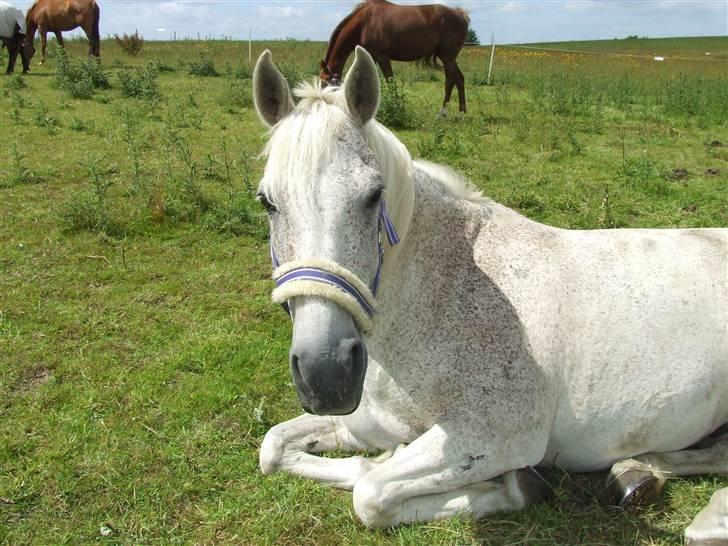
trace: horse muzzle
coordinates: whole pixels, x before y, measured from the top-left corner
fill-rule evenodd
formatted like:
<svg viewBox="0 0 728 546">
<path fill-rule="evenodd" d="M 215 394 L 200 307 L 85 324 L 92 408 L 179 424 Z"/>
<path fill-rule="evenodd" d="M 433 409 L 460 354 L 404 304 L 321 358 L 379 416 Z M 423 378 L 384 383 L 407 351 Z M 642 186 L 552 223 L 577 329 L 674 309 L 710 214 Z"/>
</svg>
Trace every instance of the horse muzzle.
<svg viewBox="0 0 728 546">
<path fill-rule="evenodd" d="M 335 349 L 326 355 L 292 349 L 290 355 L 291 371 L 297 394 L 304 411 L 319 415 L 345 415 L 354 412 L 360 403 L 367 366 L 367 353 L 365 345 L 360 339 L 348 338 L 339 341 Z"/>
<path fill-rule="evenodd" d="M 354 412 L 358 407 L 361 399 L 368 358 L 366 347 L 354 322 L 348 314 L 335 303 L 321 300 L 305 302 L 296 297 L 294 334 L 290 352 L 290 364 L 292 377 L 300 403 L 306 412 L 321 415 L 345 415 Z"/>
</svg>

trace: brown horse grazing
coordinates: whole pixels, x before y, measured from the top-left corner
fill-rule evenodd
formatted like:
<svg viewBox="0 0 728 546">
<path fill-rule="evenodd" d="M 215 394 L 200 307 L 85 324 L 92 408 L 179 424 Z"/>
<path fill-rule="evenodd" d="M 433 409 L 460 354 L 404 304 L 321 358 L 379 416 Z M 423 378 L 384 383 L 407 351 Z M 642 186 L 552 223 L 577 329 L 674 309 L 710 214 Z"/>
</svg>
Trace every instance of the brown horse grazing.
<svg viewBox="0 0 728 546">
<path fill-rule="evenodd" d="M 360 4 L 345 18 L 339 23 L 331 35 L 325 59 L 321 63 L 321 79 L 325 82 L 338 83 L 347 59 L 358 44 L 364 47 L 378 64 L 387 79 L 393 76 L 391 60 L 399 61 L 432 60 L 439 58 L 442 62 L 446 77 L 445 96 L 441 113 L 445 114 L 453 87 L 457 85 L 460 111 L 466 112 L 464 77 L 456 62 L 456 58 L 464 43 L 469 25 L 469 17 L 463 9 L 447 7 L 441 4 L 409 6 L 400 6 L 385 0 L 366 0 Z"/>
<path fill-rule="evenodd" d="M 64 44 L 61 31 L 69 31 L 79 27 L 83 29 L 90 42 L 89 54 L 98 58 L 100 54 L 100 41 L 99 26 L 100 10 L 95 0 L 37 0 L 28 11 L 26 16 L 27 30 L 26 42 L 32 45 L 37 30 L 40 34 L 41 40 L 41 60 L 39 64 L 44 64 L 46 57 L 47 32 L 50 31 L 54 33 L 59 44 L 62 48 Z M 31 58 L 35 50 L 32 48 Z"/>
</svg>

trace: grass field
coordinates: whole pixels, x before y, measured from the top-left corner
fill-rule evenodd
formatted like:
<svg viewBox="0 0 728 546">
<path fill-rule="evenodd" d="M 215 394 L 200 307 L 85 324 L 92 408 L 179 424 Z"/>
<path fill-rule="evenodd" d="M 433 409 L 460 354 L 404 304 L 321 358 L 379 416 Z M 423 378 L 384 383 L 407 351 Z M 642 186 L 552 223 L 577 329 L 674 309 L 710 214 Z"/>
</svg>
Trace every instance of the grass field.
<svg viewBox="0 0 728 546">
<path fill-rule="evenodd" d="M 555 471 L 547 476 L 558 492 L 554 502 L 476 522 L 454 520 L 387 531 L 366 531 L 354 517 L 350 495 L 286 475 L 262 476 L 257 468 L 257 449 L 267 428 L 300 412 L 289 377 L 287 358 L 290 330 L 287 316 L 268 300 L 271 288 L 266 219 L 252 197 L 264 164 L 257 158 L 265 136 L 252 106 L 246 42 L 147 42 L 140 56 L 126 57 L 111 40 L 102 42 L 102 66 L 82 62 L 86 44 L 69 40 L 67 60 L 54 49 L 46 67 L 34 66 L 30 75 L 0 78 L 0 416 L 0 544 L 155 544 L 159 543 L 298 544 L 680 544 L 682 530 L 727 478 L 675 479 L 659 503 L 631 513 L 603 507 L 596 500 L 605 474 L 578 476 Z M 537 220 L 558 226 L 583 228 L 728 226 L 728 38 L 661 39 L 537 45 L 590 53 L 497 48 L 492 85 L 484 85 L 489 48 L 466 48 L 461 54 L 469 107 L 467 116 L 436 117 L 443 95 L 443 73 L 403 64 L 395 65 L 396 83 L 386 88 L 381 115 L 415 155 L 448 164 L 465 174 L 488 195 Z M 284 41 L 254 44 L 254 59 L 267 46 L 290 80 L 312 78 L 326 44 Z"/>
</svg>

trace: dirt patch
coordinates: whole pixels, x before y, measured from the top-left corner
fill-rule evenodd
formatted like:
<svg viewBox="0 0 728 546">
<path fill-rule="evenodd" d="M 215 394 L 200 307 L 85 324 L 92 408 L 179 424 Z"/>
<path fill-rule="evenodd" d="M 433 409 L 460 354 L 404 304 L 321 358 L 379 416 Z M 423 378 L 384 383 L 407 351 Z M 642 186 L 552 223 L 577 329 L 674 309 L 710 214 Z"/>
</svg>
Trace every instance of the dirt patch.
<svg viewBox="0 0 728 546">
<path fill-rule="evenodd" d="M 718 140 L 714 140 L 707 144 L 711 147 L 723 147 L 726 145 L 724 144 Z"/>
<path fill-rule="evenodd" d="M 696 212 L 698 208 L 696 204 L 691 204 L 681 208 L 681 211 L 685 213 L 692 213 Z"/>
<path fill-rule="evenodd" d="M 720 174 L 720 170 L 717 168 L 708 168 L 703 172 L 707 175 L 716 176 Z"/>
<path fill-rule="evenodd" d="M 43 366 L 35 368 L 29 370 L 20 378 L 15 387 L 16 392 L 29 392 L 35 390 L 49 381 L 52 377 L 52 372 Z"/>
<path fill-rule="evenodd" d="M 668 175 L 670 179 L 675 180 L 683 180 L 687 178 L 689 174 L 688 170 L 684 168 L 676 168 L 671 170 Z"/>
</svg>

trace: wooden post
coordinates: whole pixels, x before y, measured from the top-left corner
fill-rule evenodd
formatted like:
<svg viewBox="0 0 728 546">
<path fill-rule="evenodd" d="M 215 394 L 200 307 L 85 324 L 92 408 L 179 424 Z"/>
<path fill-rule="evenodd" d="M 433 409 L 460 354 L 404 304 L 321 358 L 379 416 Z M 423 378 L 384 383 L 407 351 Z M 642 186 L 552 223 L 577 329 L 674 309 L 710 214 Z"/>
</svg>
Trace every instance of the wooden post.
<svg viewBox="0 0 728 546">
<path fill-rule="evenodd" d="M 252 60 L 252 28 L 249 28 L 249 53 L 248 58 L 249 64 Z"/>
<path fill-rule="evenodd" d="M 491 77 L 491 73 L 493 62 L 495 47 L 495 43 L 494 34 L 492 34 L 492 46 L 490 59 L 488 72 L 487 79 L 487 85 L 490 85 Z"/>
<path fill-rule="evenodd" d="M 177 30 L 173 31 L 173 40 L 176 41 L 177 39 L 176 31 Z"/>
</svg>

